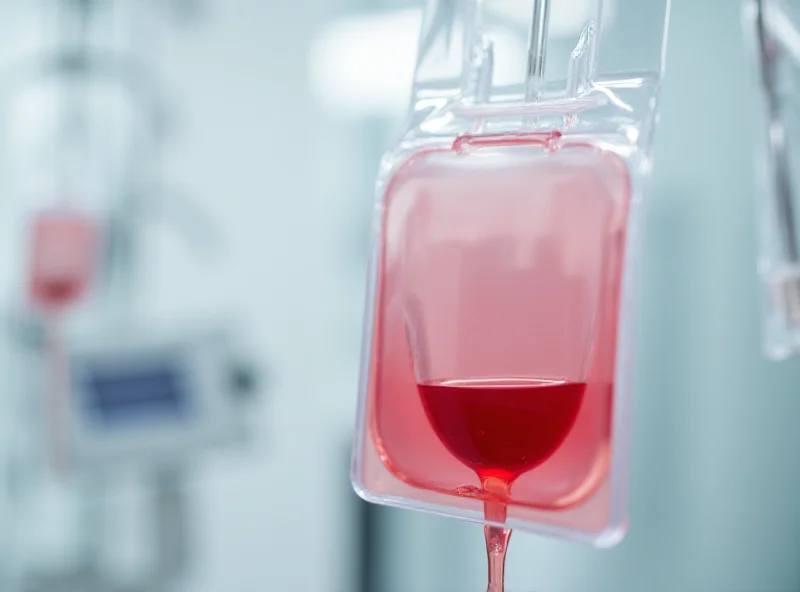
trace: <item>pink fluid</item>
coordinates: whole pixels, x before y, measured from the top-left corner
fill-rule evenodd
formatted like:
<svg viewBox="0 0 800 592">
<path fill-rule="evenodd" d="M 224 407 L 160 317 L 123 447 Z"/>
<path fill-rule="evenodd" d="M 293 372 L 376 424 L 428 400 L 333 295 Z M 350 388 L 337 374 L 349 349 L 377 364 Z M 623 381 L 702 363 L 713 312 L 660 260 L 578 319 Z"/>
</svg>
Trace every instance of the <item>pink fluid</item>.
<svg viewBox="0 0 800 592">
<path fill-rule="evenodd" d="M 85 293 L 91 280 L 95 259 L 95 253 L 97 237 L 94 225 L 85 217 L 77 213 L 64 211 L 55 211 L 39 214 L 31 228 L 32 253 L 29 268 L 29 299 L 36 305 L 51 311 L 60 310 L 80 299 Z"/>
<path fill-rule="evenodd" d="M 612 425 L 618 310 L 630 192 L 627 168 L 616 155 L 587 144 L 561 143 L 556 135 L 460 139 L 453 148 L 416 154 L 397 170 L 385 194 L 367 406 L 369 428 L 378 457 L 398 481 L 417 489 L 452 496 L 454 507 L 460 497 L 482 500 L 488 521 L 504 524 L 508 513 L 534 510 L 537 522 L 560 525 L 564 513 L 586 506 L 607 484 Z M 488 524 L 485 532 L 493 592 L 502 591 L 502 569 L 510 530 Z M 604 520 L 602 503 L 597 510 L 575 513 L 570 526 L 591 528 Z"/>
</svg>

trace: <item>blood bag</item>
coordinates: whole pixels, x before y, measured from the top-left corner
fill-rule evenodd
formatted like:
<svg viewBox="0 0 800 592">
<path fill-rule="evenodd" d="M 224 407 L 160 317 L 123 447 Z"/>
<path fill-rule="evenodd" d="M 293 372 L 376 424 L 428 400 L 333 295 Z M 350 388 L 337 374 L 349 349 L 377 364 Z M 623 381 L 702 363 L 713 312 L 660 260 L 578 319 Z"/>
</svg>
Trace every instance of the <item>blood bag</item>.
<svg viewBox="0 0 800 592">
<path fill-rule="evenodd" d="M 96 225 L 88 216 L 76 211 L 64 209 L 38 212 L 32 220 L 30 230 L 31 247 L 29 266 L 28 296 L 33 306 L 49 310 L 59 310 L 78 301 L 87 291 L 93 275 L 96 262 L 96 252 L 99 247 Z"/>
<path fill-rule="evenodd" d="M 551 3 L 542 0 L 498 1 L 430 1 L 423 22 L 408 130 L 383 160 L 378 179 L 352 478 L 355 489 L 365 500 L 609 546 L 620 540 L 626 528 L 631 396 L 641 226 L 662 75 L 669 1 L 650 2 L 630 25 L 616 2 Z M 500 503 L 503 512 L 486 510 Z"/>
</svg>

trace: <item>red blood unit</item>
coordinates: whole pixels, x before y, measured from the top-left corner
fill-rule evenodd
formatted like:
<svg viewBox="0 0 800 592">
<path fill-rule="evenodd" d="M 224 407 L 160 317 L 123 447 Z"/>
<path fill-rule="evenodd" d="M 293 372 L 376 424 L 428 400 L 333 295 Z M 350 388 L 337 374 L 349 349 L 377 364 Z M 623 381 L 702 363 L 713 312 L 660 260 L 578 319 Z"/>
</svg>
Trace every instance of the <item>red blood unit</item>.
<svg viewBox="0 0 800 592">
<path fill-rule="evenodd" d="M 555 512 L 553 523 L 598 530 L 609 521 L 607 498 L 611 441 L 618 315 L 630 193 L 627 168 L 613 152 L 547 135 L 530 134 L 478 139 L 462 138 L 449 150 L 433 150 L 415 156 L 399 167 L 386 190 L 376 292 L 366 410 L 371 439 L 381 463 L 396 479 L 418 490 L 477 501 L 502 501 L 511 516 L 544 511 Z M 537 513 L 537 521 L 547 523 L 547 516 Z"/>
<path fill-rule="evenodd" d="M 652 164 L 651 154 L 670 0 L 656 0 L 649 36 L 606 17 L 603 0 L 589 2 L 566 67 L 566 79 L 547 74 L 545 64 L 554 46 L 548 36 L 550 0 L 529 0 L 529 7 L 513 14 L 477 0 L 431 0 L 418 50 L 408 130 L 383 159 L 378 179 L 359 400 L 352 469 L 353 488 L 368 501 L 484 523 L 489 592 L 503 592 L 505 557 L 512 528 L 607 547 L 620 542 L 627 527 L 631 394 L 643 199 Z M 613 55 L 638 58 L 644 52 L 605 52 L 599 43 L 641 48 L 642 39 L 653 40 L 653 62 L 646 58 L 639 69 Z M 514 54 L 525 62 L 517 77 L 505 70 Z M 517 36 L 522 31 L 515 50 L 503 35 Z"/>
<path fill-rule="evenodd" d="M 32 241 L 29 282 L 29 298 L 34 305 L 50 311 L 59 311 L 79 300 L 86 292 L 91 281 L 95 262 L 96 232 L 94 224 L 86 217 L 77 213 L 65 211 L 42 213 L 36 218 L 31 227 Z"/>
</svg>

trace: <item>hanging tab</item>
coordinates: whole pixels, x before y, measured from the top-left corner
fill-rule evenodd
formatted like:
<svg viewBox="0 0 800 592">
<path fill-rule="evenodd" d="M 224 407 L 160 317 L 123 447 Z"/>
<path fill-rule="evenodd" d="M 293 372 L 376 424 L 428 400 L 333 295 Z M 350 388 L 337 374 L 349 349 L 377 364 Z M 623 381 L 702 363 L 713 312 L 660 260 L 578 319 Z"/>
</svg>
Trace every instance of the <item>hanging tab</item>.
<svg viewBox="0 0 800 592">
<path fill-rule="evenodd" d="M 588 90 L 591 84 L 592 63 L 595 43 L 595 31 L 594 22 L 589 22 L 583 30 L 576 45 L 571 54 L 568 69 L 566 99 L 575 99 Z M 564 127 L 571 127 L 577 123 L 577 112 L 568 112 L 564 118 Z"/>
<path fill-rule="evenodd" d="M 595 39 L 595 26 L 594 22 L 589 22 L 583 30 L 577 43 L 571 54 L 567 78 L 567 89 L 566 94 L 567 98 L 577 98 L 579 95 L 587 90 L 591 83 L 592 60 L 594 51 Z"/>
<path fill-rule="evenodd" d="M 485 104 L 489 102 L 491 98 L 492 85 L 494 70 L 494 44 L 486 38 L 484 38 L 484 45 L 482 53 L 481 64 L 477 81 L 477 89 L 475 95 L 476 100 L 478 104 Z M 473 126 L 472 132 L 476 134 L 480 133 L 484 130 L 485 122 L 483 118 L 477 117 Z"/>
<path fill-rule="evenodd" d="M 479 35 L 474 49 L 470 53 L 472 57 L 466 67 L 464 88 L 462 100 L 466 103 L 473 104 L 485 103 L 490 101 L 494 71 L 494 43 L 485 35 Z"/>
<path fill-rule="evenodd" d="M 484 36 L 479 23 L 479 11 L 478 0 L 466 0 L 463 10 L 464 29 L 462 100 L 467 103 L 472 103 L 476 101 L 480 83 L 483 58 L 481 50 Z"/>
<path fill-rule="evenodd" d="M 483 103 L 490 102 L 494 71 L 494 43 L 484 37 L 483 44 L 480 73 L 478 81 L 478 91 L 476 96 L 479 103 Z"/>
</svg>

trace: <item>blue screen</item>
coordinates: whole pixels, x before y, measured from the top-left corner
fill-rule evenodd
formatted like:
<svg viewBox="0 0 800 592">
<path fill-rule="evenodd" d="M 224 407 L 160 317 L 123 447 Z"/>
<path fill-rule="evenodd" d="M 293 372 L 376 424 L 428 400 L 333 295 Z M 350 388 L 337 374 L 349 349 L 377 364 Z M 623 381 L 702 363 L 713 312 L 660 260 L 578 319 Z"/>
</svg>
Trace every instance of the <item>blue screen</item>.
<svg viewBox="0 0 800 592">
<path fill-rule="evenodd" d="M 181 418 L 187 414 L 189 399 L 183 374 L 178 364 L 164 362 L 157 365 L 142 366 L 125 370 L 104 368 L 91 370 L 85 374 L 84 388 L 87 398 L 85 402 L 91 415 L 105 423 L 122 423 Z"/>
</svg>

